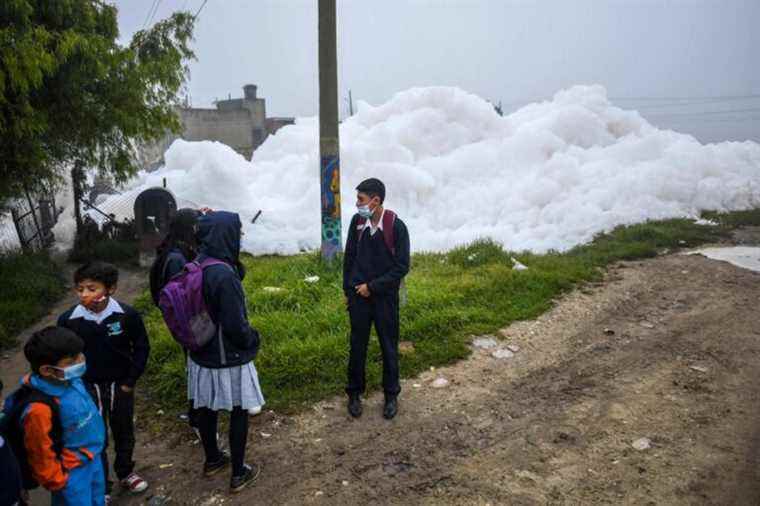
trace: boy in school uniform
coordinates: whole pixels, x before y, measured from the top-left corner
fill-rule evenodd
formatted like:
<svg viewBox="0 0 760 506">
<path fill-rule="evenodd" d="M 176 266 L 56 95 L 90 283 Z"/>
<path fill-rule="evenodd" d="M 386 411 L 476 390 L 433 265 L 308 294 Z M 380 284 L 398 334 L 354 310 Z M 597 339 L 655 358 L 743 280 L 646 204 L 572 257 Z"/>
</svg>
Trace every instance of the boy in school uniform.
<svg viewBox="0 0 760 506">
<path fill-rule="evenodd" d="M 350 352 L 347 389 L 349 414 L 357 419 L 362 413 L 361 395 L 365 392 L 365 372 L 368 341 L 373 322 L 380 342 L 383 362 L 383 387 L 385 398 L 383 416 L 389 420 L 395 417 L 398 409 L 397 398 L 400 391 L 398 347 L 399 335 L 399 290 L 410 266 L 410 244 L 408 231 L 404 223 L 390 209 L 384 209 L 385 187 L 380 180 L 372 178 L 362 182 L 357 188 L 357 213 L 351 221 L 344 254 L 343 285 L 351 325 Z"/>
<path fill-rule="evenodd" d="M 105 501 L 105 483 L 100 455 L 105 443 L 105 428 L 101 417 L 81 378 L 86 369 L 82 340 L 69 330 L 56 327 L 48 327 L 32 335 L 24 347 L 24 352 L 33 372 L 21 379 L 21 387 L 6 399 L 4 413 L 9 419 L 3 421 L 5 432 L 16 453 L 20 466 L 23 484 L 26 489 L 39 485 L 52 492 L 52 506 L 103 506 Z"/>
<path fill-rule="evenodd" d="M 134 471 L 133 453 L 135 444 L 133 416 L 134 412 L 134 387 L 145 369 L 149 353 L 149 342 L 142 318 L 136 310 L 113 297 L 118 284 L 118 270 L 113 265 L 102 262 L 90 262 L 79 268 L 74 275 L 74 282 L 80 303 L 58 317 L 58 326 L 70 329 L 84 341 L 84 352 L 88 365 L 84 379 L 99 408 L 104 419 L 111 429 L 115 452 L 114 470 L 121 486 L 132 493 L 141 493 L 148 488 L 147 482 Z M 109 479 L 108 455 L 104 449 L 102 456 L 107 492 L 110 498 L 112 483 Z M 106 448 L 108 439 L 106 430 Z"/>
</svg>

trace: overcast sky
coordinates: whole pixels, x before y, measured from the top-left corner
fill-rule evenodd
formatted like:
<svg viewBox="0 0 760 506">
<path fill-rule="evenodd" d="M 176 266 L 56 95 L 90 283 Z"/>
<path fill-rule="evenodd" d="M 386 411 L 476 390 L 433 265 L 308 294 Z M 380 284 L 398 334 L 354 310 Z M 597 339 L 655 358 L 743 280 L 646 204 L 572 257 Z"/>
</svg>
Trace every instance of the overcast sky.
<svg viewBox="0 0 760 506">
<path fill-rule="evenodd" d="M 654 123 L 693 134 L 705 141 L 760 139 L 760 0 L 383 0 L 338 0 L 339 87 L 343 99 L 351 88 L 354 98 L 380 104 L 398 91 L 421 85 L 455 85 L 495 102 L 502 101 L 507 112 L 528 100 L 548 98 L 559 89 L 576 84 L 602 83 L 618 105 L 638 109 Z M 318 113 L 317 62 L 317 0 L 207 0 L 195 28 L 197 61 L 191 65 L 190 92 L 193 106 L 211 106 L 214 99 L 241 96 L 243 83 L 259 84 L 259 95 L 266 98 L 269 116 L 304 116 Z M 126 41 L 150 19 L 150 10 L 157 2 L 157 10 L 148 25 L 181 9 L 197 12 L 204 0 L 116 0 L 122 37 Z M 347 113 L 347 101 L 341 101 L 342 117 Z"/>
</svg>

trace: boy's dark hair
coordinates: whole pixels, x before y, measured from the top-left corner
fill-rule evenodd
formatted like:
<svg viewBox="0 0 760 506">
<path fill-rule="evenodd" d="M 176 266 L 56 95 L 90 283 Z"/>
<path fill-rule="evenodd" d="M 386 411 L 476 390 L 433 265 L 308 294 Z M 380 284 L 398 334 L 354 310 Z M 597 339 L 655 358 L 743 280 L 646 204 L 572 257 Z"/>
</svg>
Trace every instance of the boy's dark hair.
<svg viewBox="0 0 760 506">
<path fill-rule="evenodd" d="M 41 366 L 48 365 L 55 365 L 64 358 L 75 357 L 84 351 L 84 343 L 73 331 L 60 327 L 49 326 L 33 334 L 26 343 L 24 347 L 24 355 L 31 365 L 33 372 L 38 373 Z"/>
<path fill-rule="evenodd" d="M 376 196 L 380 198 L 381 204 L 384 203 L 386 192 L 385 186 L 383 182 L 376 178 L 371 178 L 361 182 L 355 189 L 359 192 L 364 193 L 373 198 Z"/>
<path fill-rule="evenodd" d="M 104 284 L 106 288 L 111 288 L 117 285 L 119 276 L 118 269 L 113 265 L 109 263 L 98 261 L 93 261 L 85 264 L 76 270 L 74 274 L 74 283 L 77 284 L 87 279 L 100 282 Z"/>
</svg>

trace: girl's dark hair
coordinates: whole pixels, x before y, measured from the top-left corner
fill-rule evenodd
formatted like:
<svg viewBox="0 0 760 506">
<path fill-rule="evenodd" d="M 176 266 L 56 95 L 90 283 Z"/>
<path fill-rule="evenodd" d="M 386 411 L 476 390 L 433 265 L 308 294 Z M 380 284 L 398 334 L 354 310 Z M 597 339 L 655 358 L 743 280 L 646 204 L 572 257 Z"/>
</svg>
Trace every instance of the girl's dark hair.
<svg viewBox="0 0 760 506">
<path fill-rule="evenodd" d="M 119 276 L 118 269 L 113 265 L 109 263 L 98 261 L 93 261 L 85 264 L 75 271 L 74 276 L 74 283 L 77 284 L 86 280 L 91 280 L 103 283 L 106 288 L 111 288 L 117 285 Z"/>
<path fill-rule="evenodd" d="M 167 257 L 174 248 L 179 249 L 186 260 L 191 262 L 197 255 L 197 244 L 196 237 L 197 223 L 200 212 L 193 209 L 184 208 L 177 211 L 170 221 L 168 233 L 156 251 L 156 259 L 151 267 L 150 278 L 150 288 L 154 301 L 158 301 L 158 294 L 164 282 L 163 275 Z"/>
<path fill-rule="evenodd" d="M 56 366 L 63 358 L 72 358 L 82 353 L 84 347 L 84 343 L 75 333 L 68 329 L 61 327 L 49 326 L 33 334 L 24 346 L 24 354 L 34 372 L 39 373 L 40 366 L 49 365 Z"/>
</svg>

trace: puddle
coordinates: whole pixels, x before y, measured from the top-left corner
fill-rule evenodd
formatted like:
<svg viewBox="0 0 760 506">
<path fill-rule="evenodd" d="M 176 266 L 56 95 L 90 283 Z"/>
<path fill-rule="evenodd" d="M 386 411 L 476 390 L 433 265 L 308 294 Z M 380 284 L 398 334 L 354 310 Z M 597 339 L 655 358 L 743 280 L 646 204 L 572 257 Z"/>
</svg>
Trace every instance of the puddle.
<svg viewBox="0 0 760 506">
<path fill-rule="evenodd" d="M 736 266 L 755 271 L 760 273 L 760 247 L 736 246 L 738 247 L 711 248 L 707 248 L 687 253 L 692 255 L 696 254 L 704 256 L 711 259 L 728 262 Z"/>
</svg>

